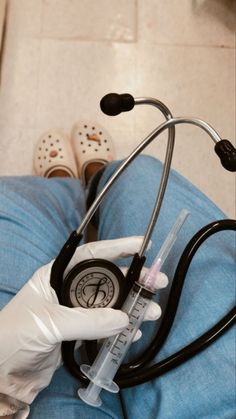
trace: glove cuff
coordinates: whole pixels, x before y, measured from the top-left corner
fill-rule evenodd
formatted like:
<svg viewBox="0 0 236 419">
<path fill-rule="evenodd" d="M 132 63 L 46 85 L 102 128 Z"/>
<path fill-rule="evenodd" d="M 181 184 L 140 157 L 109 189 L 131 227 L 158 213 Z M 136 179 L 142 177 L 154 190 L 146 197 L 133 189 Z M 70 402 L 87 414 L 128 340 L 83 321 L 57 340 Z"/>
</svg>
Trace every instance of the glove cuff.
<svg viewBox="0 0 236 419">
<path fill-rule="evenodd" d="M 26 419 L 28 416 L 30 411 L 29 406 L 25 403 L 6 395 L 0 393 L 0 418 L 3 416 L 7 416 L 14 415 L 14 418 L 19 419 Z"/>
</svg>

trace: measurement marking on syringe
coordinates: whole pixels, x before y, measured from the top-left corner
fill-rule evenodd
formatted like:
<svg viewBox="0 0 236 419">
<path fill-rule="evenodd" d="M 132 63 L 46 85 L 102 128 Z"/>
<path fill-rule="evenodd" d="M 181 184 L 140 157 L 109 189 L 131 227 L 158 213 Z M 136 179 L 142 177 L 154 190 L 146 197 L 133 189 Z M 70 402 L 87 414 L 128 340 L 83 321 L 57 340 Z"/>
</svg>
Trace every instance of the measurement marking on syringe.
<svg viewBox="0 0 236 419">
<path fill-rule="evenodd" d="M 143 310 L 147 304 L 141 299 L 136 301 L 129 313 L 129 325 L 120 334 L 115 337 L 115 339 L 111 338 L 107 343 L 106 347 L 109 351 L 113 358 L 111 363 L 118 365 L 119 361 L 123 355 L 125 349 L 134 335 L 134 331 L 136 331 L 136 326 L 142 314 Z"/>
<path fill-rule="evenodd" d="M 114 345 L 113 348 L 113 349 L 117 349 L 120 350 L 120 347 L 118 345 Z"/>
<path fill-rule="evenodd" d="M 117 342 L 121 342 L 121 343 L 125 342 L 126 338 L 126 335 L 122 335 L 124 336 L 119 336 L 119 340 L 118 338 Z M 125 337 L 125 341 L 124 339 Z"/>
<path fill-rule="evenodd" d="M 117 352 L 113 350 L 111 350 L 110 353 L 115 356 L 120 357 L 121 357 L 122 353 L 117 351 Z M 119 347 L 118 349 L 120 349 Z"/>
<path fill-rule="evenodd" d="M 132 315 L 132 319 L 138 320 L 140 316 L 141 315 L 134 316 L 136 315 Z"/>
<path fill-rule="evenodd" d="M 139 308 L 135 307 L 134 306 L 133 312 L 139 312 Z"/>
</svg>

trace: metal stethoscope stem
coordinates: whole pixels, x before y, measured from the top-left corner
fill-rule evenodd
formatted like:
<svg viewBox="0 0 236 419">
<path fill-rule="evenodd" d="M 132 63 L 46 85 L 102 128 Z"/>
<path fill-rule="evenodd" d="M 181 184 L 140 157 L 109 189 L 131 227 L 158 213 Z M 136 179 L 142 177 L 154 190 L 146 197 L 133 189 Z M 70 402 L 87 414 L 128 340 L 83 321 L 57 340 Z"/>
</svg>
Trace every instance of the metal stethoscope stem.
<svg viewBox="0 0 236 419">
<path fill-rule="evenodd" d="M 114 174 L 111 177 L 105 186 L 92 204 L 77 231 L 78 235 L 82 233 L 87 226 L 93 215 L 99 206 L 103 198 L 115 181 L 135 158 L 139 154 L 160 134 L 167 129 L 169 130 L 168 140 L 166 153 L 161 180 L 157 197 L 151 217 L 139 254 L 140 258 L 144 254 L 149 242 L 159 214 L 163 199 L 168 180 L 173 153 L 175 137 L 175 125 L 181 124 L 185 123 L 195 125 L 203 129 L 208 134 L 215 144 L 222 140 L 221 138 L 215 130 L 206 122 L 200 119 L 188 117 L 181 117 L 173 118 L 171 113 L 167 107 L 161 102 L 152 98 L 134 98 L 135 105 L 151 105 L 158 108 L 163 114 L 167 120 L 161 124 L 148 135 L 134 150 L 121 164 Z"/>
</svg>

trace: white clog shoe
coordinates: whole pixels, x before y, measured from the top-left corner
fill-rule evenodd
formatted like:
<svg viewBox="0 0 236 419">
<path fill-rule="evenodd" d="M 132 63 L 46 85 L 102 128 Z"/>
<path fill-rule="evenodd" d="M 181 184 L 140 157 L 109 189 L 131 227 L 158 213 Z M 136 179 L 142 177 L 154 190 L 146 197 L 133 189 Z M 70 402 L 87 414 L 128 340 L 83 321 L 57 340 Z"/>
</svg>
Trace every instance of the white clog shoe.
<svg viewBox="0 0 236 419">
<path fill-rule="evenodd" d="M 62 170 L 66 172 L 70 177 L 74 178 L 78 178 L 78 175 L 75 158 L 73 152 L 70 142 L 68 138 L 64 133 L 54 130 L 49 130 L 41 136 L 36 145 L 34 155 L 34 168 L 36 175 L 45 177 L 49 177 L 52 172 L 56 170 Z"/>
<path fill-rule="evenodd" d="M 105 164 L 115 159 L 115 154 L 113 145 L 111 137 L 107 131 L 103 127 L 97 123 L 93 124 L 89 122 L 83 121 L 76 124 L 73 128 L 71 138 L 72 147 L 73 147 L 76 158 L 79 177 L 84 185 L 86 184 L 85 171 L 88 164 L 97 162 Z"/>
</svg>

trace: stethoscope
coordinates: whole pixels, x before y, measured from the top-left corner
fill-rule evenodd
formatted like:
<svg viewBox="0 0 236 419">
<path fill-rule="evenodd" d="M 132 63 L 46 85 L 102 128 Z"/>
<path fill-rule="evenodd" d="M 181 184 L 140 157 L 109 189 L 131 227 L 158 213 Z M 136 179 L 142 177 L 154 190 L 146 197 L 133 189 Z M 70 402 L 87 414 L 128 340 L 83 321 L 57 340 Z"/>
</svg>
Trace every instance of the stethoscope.
<svg viewBox="0 0 236 419">
<path fill-rule="evenodd" d="M 94 201 L 81 223 L 77 231 L 73 231 L 53 263 L 50 282 L 56 293 L 60 304 L 72 307 L 80 306 L 85 308 L 104 307 L 120 308 L 134 283 L 139 277 L 146 259 L 145 254 L 160 211 L 166 188 L 170 171 L 175 139 L 175 125 L 184 123 L 196 125 L 206 131 L 215 144 L 215 152 L 219 157 L 224 168 L 229 171 L 236 172 L 236 150 L 228 140 L 221 139 L 215 130 L 208 124 L 200 119 L 185 117 L 173 118 L 168 108 L 161 101 L 151 98 L 134 98 L 129 94 L 117 94 L 111 93 L 102 98 L 100 105 L 103 112 L 108 115 L 114 116 L 120 113 L 132 110 L 135 105 L 147 104 L 157 107 L 167 119 L 148 135 L 120 165 Z M 73 255 L 83 236 L 85 230 L 104 197 L 118 177 L 122 174 L 129 164 L 160 134 L 168 128 L 168 142 L 159 189 L 153 211 L 139 252 L 134 256 L 126 277 L 116 265 L 103 259 L 92 259 L 81 262 L 73 267 L 69 273 L 64 274 Z M 116 377 L 116 381 L 120 387 L 128 387 L 143 383 L 170 371 L 207 347 L 231 327 L 235 323 L 236 306 L 231 309 L 218 323 L 193 342 L 176 353 L 156 364 L 148 367 L 149 363 L 161 349 L 168 335 L 173 324 L 187 271 L 196 252 L 206 239 L 219 231 L 228 230 L 236 230 L 236 220 L 219 220 L 211 223 L 201 229 L 188 243 L 180 259 L 176 269 L 162 322 L 149 347 L 145 348 L 145 352 L 130 362 L 121 366 Z M 86 384 L 88 380 L 83 374 L 75 359 L 75 342 L 62 342 L 62 355 L 65 366 L 71 374 Z M 97 342 L 86 342 L 87 354 L 91 363 L 97 354 Z"/>
</svg>

